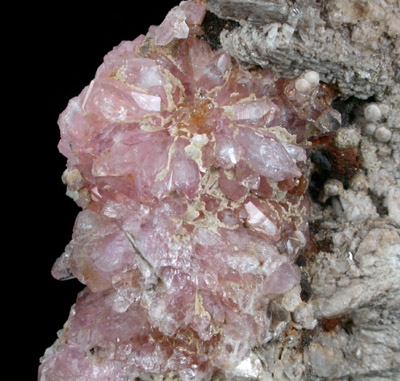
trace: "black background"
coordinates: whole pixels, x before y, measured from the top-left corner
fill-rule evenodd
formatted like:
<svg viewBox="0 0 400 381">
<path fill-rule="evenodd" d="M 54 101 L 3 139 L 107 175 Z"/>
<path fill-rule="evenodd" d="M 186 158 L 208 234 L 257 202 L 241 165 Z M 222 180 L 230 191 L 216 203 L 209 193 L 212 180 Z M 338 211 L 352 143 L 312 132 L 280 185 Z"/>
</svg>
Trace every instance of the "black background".
<svg viewBox="0 0 400 381">
<path fill-rule="evenodd" d="M 3 253 L 11 262 L 3 271 L 7 272 L 6 293 L 8 297 L 3 311 L 11 321 L 10 340 L 17 347 L 8 351 L 10 358 L 20 364 L 11 379 L 36 380 L 40 357 L 56 339 L 56 332 L 61 329 L 68 316 L 71 305 L 75 302 L 77 293 L 85 287 L 76 280 L 60 282 L 52 278 L 50 273 L 52 265 L 70 239 L 75 218 L 80 209 L 65 194 L 65 187 L 60 180 L 67 161 L 58 151 L 59 132 L 57 124 L 58 116 L 65 108 L 69 99 L 77 95 L 91 80 L 104 55 L 123 40 L 132 40 L 140 34 L 146 34 L 150 25 L 159 25 L 171 7 L 179 4 L 179 0 L 165 0 L 155 2 L 132 1 L 124 3 L 98 2 L 91 7 L 86 3 L 74 4 L 70 2 L 48 2 L 53 5 L 38 4 L 25 6 L 7 13 L 10 19 L 7 36 L 7 47 L 3 47 L 3 62 L 7 63 L 3 75 L 11 84 L 7 106 L 13 117 L 6 123 L 12 136 L 6 145 L 3 139 L 3 167 L 7 167 L 10 172 L 3 181 L 3 201 L 11 213 L 3 239 L 5 243 L 13 241 Z"/>
</svg>

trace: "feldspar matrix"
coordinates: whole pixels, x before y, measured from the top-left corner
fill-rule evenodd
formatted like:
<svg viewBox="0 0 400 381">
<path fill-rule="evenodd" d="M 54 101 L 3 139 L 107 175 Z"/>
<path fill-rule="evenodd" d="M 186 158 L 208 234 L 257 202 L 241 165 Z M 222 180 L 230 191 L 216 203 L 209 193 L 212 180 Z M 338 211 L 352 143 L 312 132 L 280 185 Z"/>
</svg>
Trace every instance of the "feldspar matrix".
<svg viewBox="0 0 400 381">
<path fill-rule="evenodd" d="M 286 80 L 267 70 L 243 70 L 225 51 L 212 49 L 202 38 L 202 23 L 206 10 L 200 1 L 187 1 L 172 9 L 161 24 L 133 41 L 123 42 L 106 55 L 94 78 L 80 94 L 71 100 L 59 120 L 61 135 L 59 151 L 69 159 L 63 178 L 69 193 L 82 208 L 75 223 L 72 239 L 51 272 L 58 280 L 74 276 L 87 286 L 80 294 L 56 343 L 45 352 L 39 371 L 39 380 L 130 380 L 160 375 L 188 380 L 210 379 L 215 373 L 233 378 L 247 362 L 252 348 L 270 341 L 273 335 L 270 303 L 275 296 L 286 292 L 300 283 L 300 271 L 292 262 L 306 249 L 309 239 L 307 216 L 309 208 L 307 154 L 310 136 L 340 123 L 340 117 L 329 105 L 332 95 L 315 72 L 308 72 L 296 80 Z"/>
</svg>

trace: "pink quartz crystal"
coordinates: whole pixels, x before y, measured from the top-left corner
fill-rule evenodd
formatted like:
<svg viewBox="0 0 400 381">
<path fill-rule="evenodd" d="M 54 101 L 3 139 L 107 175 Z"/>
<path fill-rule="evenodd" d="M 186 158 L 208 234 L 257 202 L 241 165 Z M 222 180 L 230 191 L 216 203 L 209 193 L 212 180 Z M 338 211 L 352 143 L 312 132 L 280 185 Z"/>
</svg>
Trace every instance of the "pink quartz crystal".
<svg viewBox="0 0 400 381">
<path fill-rule="evenodd" d="M 175 376 L 183 380 L 208 380 L 217 372 L 229 378 L 235 368 L 249 353 L 252 348 L 268 342 L 272 338 L 268 310 L 270 297 L 286 292 L 299 283 L 300 273 L 293 261 L 304 249 L 308 240 L 306 180 L 306 124 L 328 109 L 323 92 L 317 88 L 306 98 L 294 89 L 293 81 L 280 79 L 268 70 L 242 70 L 224 51 L 214 51 L 200 37 L 205 8 L 200 1 L 187 1 L 172 9 L 159 27 L 152 26 L 146 36 L 141 35 L 131 42 L 123 42 L 106 55 L 94 78 L 81 94 L 71 100 L 59 120 L 61 135 L 59 149 L 68 159 L 67 169 L 63 177 L 69 190 L 83 210 L 78 214 L 71 242 L 53 267 L 53 275 L 59 279 L 74 276 L 88 287 L 80 293 L 57 342 L 43 355 L 39 372 L 39 380 L 128 380 L 159 375 Z"/>
</svg>

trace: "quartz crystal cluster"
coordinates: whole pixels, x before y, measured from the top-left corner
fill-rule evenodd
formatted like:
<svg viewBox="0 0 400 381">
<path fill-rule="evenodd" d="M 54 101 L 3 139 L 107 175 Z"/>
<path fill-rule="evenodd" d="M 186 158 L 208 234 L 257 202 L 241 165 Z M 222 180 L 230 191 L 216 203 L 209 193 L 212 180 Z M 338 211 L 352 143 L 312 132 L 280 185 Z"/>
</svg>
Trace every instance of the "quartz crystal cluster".
<svg viewBox="0 0 400 381">
<path fill-rule="evenodd" d="M 200 1 L 187 1 L 172 9 L 161 24 L 133 41 L 124 41 L 106 55 L 94 78 L 81 94 L 71 100 L 59 120 L 61 135 L 59 150 L 69 159 L 63 178 L 69 193 L 82 208 L 75 223 L 72 239 L 51 272 L 58 280 L 74 277 L 87 286 L 80 294 L 57 341 L 43 356 L 39 370 L 39 380 L 132 380 L 136 378 L 175 377 L 184 380 L 208 380 L 216 373 L 230 378 L 252 349 L 269 341 L 272 337 L 269 301 L 300 283 L 300 273 L 293 260 L 306 248 L 308 241 L 307 152 L 309 131 L 325 130 L 334 116 L 329 106 L 329 90 L 318 82 L 317 73 L 309 73 L 296 81 L 280 79 L 269 70 L 242 70 L 225 51 L 211 49 L 203 37 L 202 23 L 206 10 Z"/>
</svg>

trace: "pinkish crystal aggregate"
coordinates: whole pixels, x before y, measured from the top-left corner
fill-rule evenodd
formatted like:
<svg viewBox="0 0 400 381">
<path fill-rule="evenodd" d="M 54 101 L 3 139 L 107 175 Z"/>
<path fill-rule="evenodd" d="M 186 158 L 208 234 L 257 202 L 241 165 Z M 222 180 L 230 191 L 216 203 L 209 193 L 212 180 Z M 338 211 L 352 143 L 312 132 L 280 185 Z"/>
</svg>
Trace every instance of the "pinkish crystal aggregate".
<svg viewBox="0 0 400 381">
<path fill-rule="evenodd" d="M 61 135 L 59 149 L 68 159 L 65 182 L 83 209 L 77 217 L 71 242 L 53 267 L 53 275 L 60 280 L 72 275 L 88 286 L 80 294 L 56 343 L 45 352 L 39 371 L 39 380 L 126 380 L 155 375 L 174 375 L 183 380 L 208 380 L 217 372 L 228 376 L 253 347 L 268 342 L 272 337 L 268 315 L 268 302 L 273 295 L 283 294 L 300 282 L 300 272 L 292 262 L 304 249 L 308 241 L 306 178 L 306 126 L 328 109 L 324 89 L 317 87 L 311 95 L 297 94 L 293 81 L 284 80 L 267 70 L 242 70 L 224 51 L 213 51 L 201 37 L 201 23 L 206 11 L 201 1 L 187 1 L 172 9 L 159 27 L 151 27 L 147 36 L 141 35 L 131 42 L 125 41 L 106 55 L 94 78 L 81 94 L 71 100 L 59 120 Z"/>
</svg>

